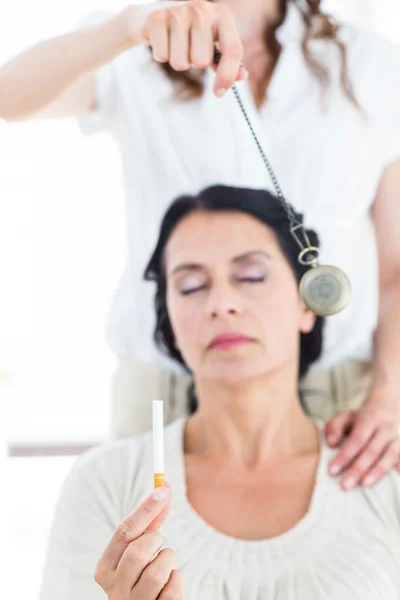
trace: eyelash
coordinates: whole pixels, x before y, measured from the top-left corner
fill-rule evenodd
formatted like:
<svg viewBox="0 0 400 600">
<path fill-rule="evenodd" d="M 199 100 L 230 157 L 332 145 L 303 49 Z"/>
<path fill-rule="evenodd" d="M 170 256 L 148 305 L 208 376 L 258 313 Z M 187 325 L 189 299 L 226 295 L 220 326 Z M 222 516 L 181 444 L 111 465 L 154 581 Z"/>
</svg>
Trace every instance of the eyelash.
<svg viewBox="0 0 400 600">
<path fill-rule="evenodd" d="M 262 283 L 265 281 L 266 277 L 261 277 L 257 278 L 245 278 L 239 279 L 240 282 L 251 283 Z M 202 290 L 206 287 L 204 285 L 197 288 L 195 288 L 183 291 L 180 292 L 182 296 L 187 296 Z"/>
</svg>

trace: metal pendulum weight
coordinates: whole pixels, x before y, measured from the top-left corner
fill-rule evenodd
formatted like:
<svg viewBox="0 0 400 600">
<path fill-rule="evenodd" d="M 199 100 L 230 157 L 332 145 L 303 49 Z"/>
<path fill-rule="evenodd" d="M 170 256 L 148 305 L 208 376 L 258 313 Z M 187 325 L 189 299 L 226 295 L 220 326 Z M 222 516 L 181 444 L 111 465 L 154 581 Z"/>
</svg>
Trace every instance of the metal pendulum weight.
<svg viewBox="0 0 400 600">
<path fill-rule="evenodd" d="M 311 245 L 305 227 L 296 217 L 292 208 L 285 198 L 270 164 L 256 135 L 235 84 L 231 88 L 247 123 L 276 190 L 278 198 L 287 212 L 291 233 L 301 250 L 298 256 L 298 260 L 302 265 L 310 267 L 302 277 L 299 286 L 299 291 L 305 305 L 318 316 L 327 316 L 335 314 L 342 310 L 349 304 L 351 297 L 351 283 L 346 274 L 339 268 L 329 265 L 318 265 L 317 259 L 319 254 L 319 249 Z M 219 51 L 215 50 L 214 62 L 218 65 L 221 55 Z"/>
</svg>

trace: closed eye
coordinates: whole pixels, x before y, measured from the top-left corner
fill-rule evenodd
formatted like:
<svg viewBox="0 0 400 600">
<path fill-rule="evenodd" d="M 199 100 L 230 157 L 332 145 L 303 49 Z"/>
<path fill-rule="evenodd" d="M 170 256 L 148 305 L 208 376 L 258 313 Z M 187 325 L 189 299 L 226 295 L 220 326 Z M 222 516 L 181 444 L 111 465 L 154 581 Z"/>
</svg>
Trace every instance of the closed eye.
<svg viewBox="0 0 400 600">
<path fill-rule="evenodd" d="M 205 289 L 206 286 L 204 285 L 199 287 L 185 290 L 181 290 L 180 293 L 182 296 L 186 296 L 202 290 Z"/>
<path fill-rule="evenodd" d="M 251 278 L 243 278 L 239 279 L 239 281 L 244 282 L 255 283 L 260 282 L 264 282 L 266 278 L 262 276 L 263 277 Z"/>
<path fill-rule="evenodd" d="M 260 277 L 246 278 L 239 278 L 238 280 L 239 282 L 250 283 L 261 283 L 265 281 L 267 277 L 261 276 Z M 187 296 L 203 290 L 207 287 L 204 285 L 198 287 L 189 289 L 183 290 L 180 292 L 182 296 Z"/>
</svg>

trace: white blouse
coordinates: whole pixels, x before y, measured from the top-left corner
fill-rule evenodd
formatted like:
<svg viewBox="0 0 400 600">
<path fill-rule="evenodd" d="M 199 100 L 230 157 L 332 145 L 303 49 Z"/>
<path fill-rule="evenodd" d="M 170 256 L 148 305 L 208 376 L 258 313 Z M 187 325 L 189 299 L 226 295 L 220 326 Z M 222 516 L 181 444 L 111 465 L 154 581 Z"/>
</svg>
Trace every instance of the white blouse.
<svg viewBox="0 0 400 600">
<path fill-rule="evenodd" d="M 248 541 L 231 537 L 218 531 L 206 522 L 192 507 L 187 498 L 184 453 L 183 454 L 185 416 L 164 427 L 166 478 L 172 488 L 171 511 L 160 529 L 165 545 L 177 553 L 179 569 L 183 572 L 185 583 L 184 600 L 400 600 L 400 476 L 393 471 L 374 487 L 343 491 L 338 480 L 328 475 L 328 464 L 336 451 L 325 445 L 322 425 L 320 426 L 321 450 L 312 497 L 307 513 L 293 528 L 275 538 L 258 541 Z M 105 600 L 106 594 L 94 581 L 93 575 L 98 561 L 118 525 L 152 491 L 152 431 L 132 438 L 110 443 L 96 448 L 78 458 L 65 483 L 57 506 L 49 544 L 42 587 L 39 600 Z"/>
<path fill-rule="evenodd" d="M 375 239 L 370 211 L 384 168 L 400 155 L 400 48 L 378 36 L 347 26 L 342 27 L 341 38 L 347 45 L 349 79 L 368 120 L 346 99 L 339 86 L 340 56 L 337 47 L 324 41 L 312 41 L 310 50 L 329 66 L 332 78 L 329 111 L 321 112 L 321 88 L 304 61 L 301 49 L 303 23 L 293 3 L 277 36 L 284 47 L 268 90 L 269 99 L 260 111 L 256 110 L 247 81 L 237 86 L 287 199 L 300 211 L 306 211 L 306 225 L 316 228 L 322 242 L 321 262 L 336 265 L 347 273 L 353 284 L 353 300 L 346 310 L 328 319 L 325 332 L 323 355 L 314 368 L 327 368 L 346 360 L 371 360 L 372 335 L 377 323 L 378 305 L 378 280 Z M 215 183 L 273 190 L 268 174 L 232 92 L 217 100 L 212 91 L 214 72 L 207 70 L 204 97 L 186 102 L 174 101 L 174 87 L 150 58 L 149 48 L 140 46 L 125 52 L 97 72 L 97 111 L 78 117 L 81 128 L 87 134 L 102 130 L 111 132 L 120 150 L 125 184 L 128 258 L 125 270 L 111 307 L 107 329 L 108 342 L 115 354 L 175 369 L 179 367 L 159 354 L 152 339 L 154 325 L 153 284 L 142 281 L 143 271 L 156 242 L 161 218 L 172 200 L 183 193 L 194 193 Z M 95 15 L 84 22 L 86 26 L 110 15 Z M 108 167 L 105 160 L 100 166 L 103 172 Z"/>
</svg>

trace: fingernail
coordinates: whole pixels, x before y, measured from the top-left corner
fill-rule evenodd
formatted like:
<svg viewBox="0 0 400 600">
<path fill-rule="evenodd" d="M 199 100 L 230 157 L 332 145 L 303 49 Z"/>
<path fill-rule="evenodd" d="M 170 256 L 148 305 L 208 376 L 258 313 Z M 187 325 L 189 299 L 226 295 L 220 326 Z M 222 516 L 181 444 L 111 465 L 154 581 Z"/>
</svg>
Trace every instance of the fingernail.
<svg viewBox="0 0 400 600">
<path fill-rule="evenodd" d="M 355 478 L 351 477 L 350 477 L 343 482 L 343 487 L 347 490 L 354 488 L 356 482 Z"/>
<path fill-rule="evenodd" d="M 366 478 L 362 484 L 368 486 L 373 484 L 374 482 L 374 476 L 371 475 L 367 477 Z"/>
<path fill-rule="evenodd" d="M 161 501 L 167 498 L 169 491 L 167 487 L 163 486 L 158 488 L 152 493 L 152 498 L 156 500 L 157 501 Z"/>
<path fill-rule="evenodd" d="M 216 92 L 216 96 L 221 97 L 222 97 L 226 94 L 227 90 L 224 88 L 219 88 Z"/>
<path fill-rule="evenodd" d="M 340 470 L 340 466 L 336 464 L 329 466 L 330 473 L 333 475 L 336 475 Z"/>
</svg>

